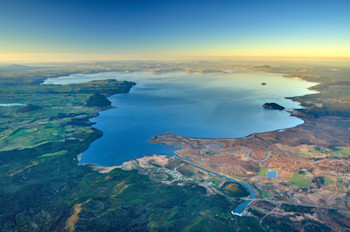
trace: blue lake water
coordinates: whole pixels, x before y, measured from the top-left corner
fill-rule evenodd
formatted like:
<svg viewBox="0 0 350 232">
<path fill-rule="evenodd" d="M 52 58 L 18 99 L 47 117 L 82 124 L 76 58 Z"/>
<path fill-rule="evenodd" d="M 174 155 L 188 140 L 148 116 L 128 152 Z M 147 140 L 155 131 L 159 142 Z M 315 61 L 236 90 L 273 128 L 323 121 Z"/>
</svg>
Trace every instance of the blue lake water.
<svg viewBox="0 0 350 232">
<path fill-rule="evenodd" d="M 159 144 L 153 144 L 146 142 L 154 135 L 159 135 L 170 132 L 185 136 L 205 138 L 231 138 L 247 136 L 252 133 L 263 132 L 293 127 L 304 122 L 296 117 L 291 117 L 289 112 L 264 109 L 262 105 L 267 102 L 275 102 L 287 108 L 300 108 L 299 104 L 284 98 L 314 93 L 306 88 L 315 84 L 308 82 L 284 77 L 280 74 L 260 73 L 254 73 L 238 71 L 232 71 L 227 73 L 213 73 L 207 74 L 179 72 L 173 72 L 162 74 L 153 74 L 149 72 L 111 72 L 92 74 L 76 74 L 63 77 L 47 79 L 43 84 L 59 84 L 80 83 L 94 80 L 111 79 L 134 81 L 137 85 L 133 87 L 129 93 L 115 95 L 109 98 L 116 108 L 101 112 L 99 116 L 91 120 L 97 123 L 93 126 L 103 131 L 104 135 L 92 143 L 88 150 L 84 152 L 81 158 L 81 163 L 92 163 L 104 166 L 118 165 L 129 160 L 147 155 L 160 154 L 171 155 L 175 149 Z M 260 85 L 263 81 L 267 85 Z"/>
</svg>

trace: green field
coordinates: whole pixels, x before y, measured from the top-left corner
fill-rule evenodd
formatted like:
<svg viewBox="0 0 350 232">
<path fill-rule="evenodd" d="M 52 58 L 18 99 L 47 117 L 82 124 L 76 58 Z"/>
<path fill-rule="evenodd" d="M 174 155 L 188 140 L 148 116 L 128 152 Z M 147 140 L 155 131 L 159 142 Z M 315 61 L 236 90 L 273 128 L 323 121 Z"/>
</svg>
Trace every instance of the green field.
<svg viewBox="0 0 350 232">
<path fill-rule="evenodd" d="M 226 182 L 220 189 L 224 194 L 230 197 L 238 198 L 239 197 L 244 197 L 249 196 L 249 192 L 246 188 L 239 184 L 231 182 Z"/>
<path fill-rule="evenodd" d="M 288 181 L 295 185 L 301 188 L 306 187 L 308 187 L 310 184 L 311 180 L 310 178 L 305 176 L 306 175 L 294 174 L 291 178 L 287 179 L 290 180 Z"/>
<path fill-rule="evenodd" d="M 267 171 L 270 169 L 266 167 L 260 167 L 259 171 L 259 175 L 263 177 L 266 177 L 267 173 Z"/>
<path fill-rule="evenodd" d="M 40 156 L 37 158 L 43 158 L 48 157 L 59 156 L 67 154 L 68 151 L 64 150 L 60 151 L 52 153 L 47 153 Z"/>
<path fill-rule="evenodd" d="M 331 152 L 339 157 L 339 158 L 348 159 L 350 158 L 350 147 L 336 147 L 336 150 L 334 151 Z"/>
</svg>

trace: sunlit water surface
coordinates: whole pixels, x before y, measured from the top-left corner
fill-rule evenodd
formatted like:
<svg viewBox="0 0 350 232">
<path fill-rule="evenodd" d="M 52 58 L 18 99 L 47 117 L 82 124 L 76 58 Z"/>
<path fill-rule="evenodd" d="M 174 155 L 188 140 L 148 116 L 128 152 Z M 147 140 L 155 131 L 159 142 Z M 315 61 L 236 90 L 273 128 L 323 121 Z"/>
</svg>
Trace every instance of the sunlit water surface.
<svg viewBox="0 0 350 232">
<path fill-rule="evenodd" d="M 105 166 L 117 165 L 129 160 L 147 155 L 158 154 L 171 155 L 175 149 L 159 144 L 153 144 L 146 142 L 154 135 L 159 135 L 170 132 L 185 136 L 205 138 L 231 138 L 247 136 L 252 133 L 263 132 L 293 127 L 304 122 L 296 117 L 291 117 L 289 112 L 265 109 L 261 106 L 267 102 L 275 102 L 287 108 L 300 108 L 299 104 L 284 98 L 289 97 L 315 93 L 307 89 L 315 83 L 283 77 L 279 74 L 261 73 L 254 73 L 235 71 L 235 72 L 202 74 L 198 73 L 174 72 L 163 74 L 153 74 L 149 72 L 112 72 L 92 74 L 77 74 L 56 78 L 47 79 L 43 84 L 59 84 L 80 83 L 95 80 L 112 79 L 132 81 L 137 83 L 128 94 L 118 94 L 109 98 L 114 106 L 119 107 L 100 112 L 99 116 L 91 120 L 97 123 L 93 126 L 104 132 L 103 136 L 92 143 L 88 150 L 84 152 L 81 158 L 81 163 L 92 163 Z M 260 85 L 263 81 L 267 85 Z"/>
</svg>

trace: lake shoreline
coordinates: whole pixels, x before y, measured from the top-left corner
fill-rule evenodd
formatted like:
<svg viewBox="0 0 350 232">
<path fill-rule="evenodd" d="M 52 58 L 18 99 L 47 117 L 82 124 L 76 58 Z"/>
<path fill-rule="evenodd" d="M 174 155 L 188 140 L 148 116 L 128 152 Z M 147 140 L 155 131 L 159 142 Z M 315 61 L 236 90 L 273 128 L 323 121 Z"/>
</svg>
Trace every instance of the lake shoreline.
<svg viewBox="0 0 350 232">
<path fill-rule="evenodd" d="M 249 190 L 250 196 L 249 200 L 241 204 L 235 209 L 235 213 L 240 214 L 248 206 L 252 199 L 254 199 L 255 195 L 253 188 L 250 187 L 249 184 L 233 179 L 209 169 L 205 168 L 184 160 L 180 158 L 178 158 L 174 156 L 167 156 L 170 157 L 175 158 L 181 161 L 196 167 L 228 179 L 237 183 L 243 186 Z M 108 166 L 103 166 L 95 164 L 85 164 L 91 166 L 93 170 L 98 172 L 102 174 L 106 174 L 109 173 L 115 169 L 120 168 L 124 170 L 128 170 L 122 167 L 131 161 L 124 162 L 120 165 Z M 231 139 L 246 139 L 256 135 L 268 133 L 282 133 L 289 129 L 294 128 L 293 126 L 288 128 L 281 128 L 271 131 L 262 132 L 254 133 L 248 135 L 244 137 L 230 138 Z M 286 110 L 289 114 L 289 116 L 296 117 L 302 120 L 304 123 L 294 126 L 296 127 L 307 123 L 307 120 L 299 114 L 297 113 L 297 109 Z M 147 160 L 151 156 L 147 156 L 147 155 L 136 159 L 142 162 L 143 159 Z M 188 138 L 205 140 L 207 138 L 189 137 Z M 115 107 L 112 102 L 111 108 Z M 311 89 L 315 86 L 307 88 Z M 301 105 L 301 102 L 296 101 L 297 102 Z M 101 130 L 103 137 L 103 131 Z M 152 156 L 158 156 L 157 154 Z M 96 117 L 100 115 L 99 113 Z M 111 97 L 115 95 L 111 95 Z M 290 99 L 294 101 L 296 100 Z M 108 109 L 103 109 L 106 110 Z M 89 146 L 90 147 L 91 143 Z M 164 155 L 159 155 L 162 156 Z"/>
<path fill-rule="evenodd" d="M 262 132 L 257 132 L 251 133 L 245 136 L 241 137 L 221 137 L 224 138 L 242 138 L 251 136 L 255 134 L 265 133 L 274 131 L 279 132 L 286 129 L 291 128 L 291 127 L 286 126 L 288 127 L 283 127 L 273 130 L 266 131 Z M 287 112 L 289 115 L 289 117 L 294 117 L 299 119 L 303 122 L 300 123 L 303 124 L 307 122 L 295 112 L 294 113 L 295 109 L 288 109 L 283 112 Z M 190 138 L 199 138 L 204 139 L 208 137 L 198 137 L 194 136 Z M 90 118 L 90 120 L 91 122 L 91 119 L 100 116 L 100 112 L 97 116 L 96 114 L 95 116 Z M 100 166 L 105 166 L 107 167 L 111 165 L 102 165 L 96 164 L 95 164 L 93 165 Z M 112 100 L 112 106 L 116 107 L 120 107 L 118 106 L 117 106 Z M 110 99 L 114 97 L 116 95 L 112 95 L 107 99 Z M 312 89 L 316 83 L 315 84 L 313 83 L 314 85 L 310 87 L 308 87 L 308 89 Z M 291 100 L 300 104 L 300 102 L 292 99 L 289 100 Z M 283 78 L 285 78 L 289 79 L 291 77 L 287 77 L 283 76 Z M 94 120 L 93 124 L 96 125 L 96 123 Z M 105 73 L 110 73 L 108 72 L 102 72 Z M 101 129 L 98 129 L 97 127 L 97 129 L 101 131 Z M 211 138 L 213 137 L 209 137 L 207 138 Z M 120 77 L 117 78 L 120 79 Z M 114 165 L 112 165 L 112 166 L 116 166 Z M 283 97 L 286 98 L 288 97 Z M 300 108 L 295 108 L 298 109 Z M 126 162 L 128 161 L 123 161 Z M 104 109 L 103 111 L 105 111 Z M 297 124 L 296 126 L 298 126 Z M 295 127 L 294 125 L 293 127 Z M 90 149 L 90 146 L 89 147 Z"/>
<path fill-rule="evenodd" d="M 302 123 L 298 125 L 291 127 L 284 127 L 269 131 L 259 132 L 255 132 L 247 135 L 243 137 L 236 137 L 230 138 L 232 137 L 226 137 L 231 139 L 244 138 L 248 138 L 251 136 L 262 134 L 266 133 L 275 132 L 281 133 L 282 129 L 284 131 L 287 129 L 295 127 L 306 123 L 305 118 L 300 116 L 296 111 L 298 108 L 296 109 L 292 109 L 292 110 L 288 109 L 283 111 L 288 112 L 288 113 L 290 117 L 295 117 L 303 121 L 302 122 Z M 91 123 L 91 125 L 95 125 L 97 123 L 93 121 L 90 120 L 99 116 L 101 112 L 113 109 L 113 108 L 117 108 L 119 106 L 113 105 L 112 101 L 112 105 L 109 107 L 102 109 L 98 114 L 92 115 L 89 119 Z M 98 167 L 111 167 L 111 166 L 100 165 L 92 163 L 84 163 L 86 164 L 79 163 L 82 165 L 92 165 Z M 318 85 L 318 83 L 312 83 L 314 84 L 306 89 L 314 91 L 314 86 Z M 302 103 L 293 99 L 295 97 L 284 97 L 285 99 L 289 99 L 300 104 Z M 190 137 L 188 138 L 201 139 L 208 139 L 205 137 Z M 284 78 L 289 78 L 293 79 L 293 78 L 286 75 L 287 74 L 282 74 L 283 79 Z M 95 127 L 95 129 L 99 130 L 102 134 L 101 138 L 104 134 L 103 131 Z M 109 99 L 116 95 L 117 94 L 114 94 L 107 97 Z M 112 72 L 99 72 L 101 73 L 96 73 L 99 74 L 110 73 Z M 112 167 L 116 167 L 121 166 L 119 165 L 112 165 Z M 251 71 L 247 71 L 245 72 L 253 73 L 255 73 Z M 87 150 L 90 148 L 91 144 L 90 142 L 89 148 Z M 45 79 L 44 83 L 47 81 Z M 270 73 L 273 74 L 277 74 L 275 73 Z M 66 77 L 70 77 L 68 76 L 63 76 Z M 318 94 L 316 93 L 311 93 L 314 94 Z M 300 97 L 302 96 L 297 96 Z M 127 162 L 129 161 L 124 161 Z"/>
<path fill-rule="evenodd" d="M 92 167 L 92 169 L 101 173 L 106 174 L 112 171 L 117 168 L 122 168 L 124 164 L 125 164 L 131 161 L 131 160 L 127 161 L 126 161 L 119 165 L 105 166 L 91 163 L 81 164 L 79 161 L 79 165 L 87 165 Z M 226 139 L 235 139 L 242 138 L 244 139 L 249 138 L 256 135 L 268 133 L 282 133 L 286 130 L 287 130 L 295 127 L 291 127 L 292 128 L 282 128 L 270 131 L 253 133 L 243 137 L 229 138 Z M 306 121 L 304 116 L 303 118 L 296 110 L 298 109 L 286 109 L 285 111 L 289 113 L 291 117 L 295 117 L 300 119 L 304 122 L 303 123 L 295 126 L 296 127 L 307 123 L 307 119 Z M 152 156 L 156 155 L 157 156 L 164 156 L 155 154 L 153 155 L 145 156 L 137 158 L 138 160 L 147 159 Z M 293 98 L 298 97 L 303 97 L 301 96 L 296 96 L 292 97 L 284 97 L 291 100 L 300 104 L 302 103 L 299 101 L 294 100 Z M 315 86 L 319 85 L 319 83 L 314 83 L 316 84 L 308 88 L 309 90 L 316 91 Z M 114 108 L 118 108 L 112 104 L 110 107 L 103 109 L 100 112 Z M 189 137 L 187 138 L 198 139 L 210 139 L 212 138 L 194 137 Z M 99 116 L 100 114 L 99 113 L 89 118 L 90 119 L 94 118 Z M 294 78 L 286 75 L 288 74 L 284 74 L 283 73 L 283 77 L 288 78 Z M 98 129 L 102 134 L 101 138 L 102 137 L 104 132 Z M 115 94 L 108 97 L 109 98 L 116 95 L 117 94 Z M 97 123 L 91 121 L 93 125 Z M 89 148 L 91 144 L 91 143 L 95 141 L 95 140 L 90 143 Z M 318 94 L 319 92 L 315 93 L 312 94 Z M 302 108 L 306 108 L 308 107 L 304 107 Z M 78 155 L 81 156 L 82 154 Z M 168 156 L 171 157 L 173 156 Z"/>
</svg>

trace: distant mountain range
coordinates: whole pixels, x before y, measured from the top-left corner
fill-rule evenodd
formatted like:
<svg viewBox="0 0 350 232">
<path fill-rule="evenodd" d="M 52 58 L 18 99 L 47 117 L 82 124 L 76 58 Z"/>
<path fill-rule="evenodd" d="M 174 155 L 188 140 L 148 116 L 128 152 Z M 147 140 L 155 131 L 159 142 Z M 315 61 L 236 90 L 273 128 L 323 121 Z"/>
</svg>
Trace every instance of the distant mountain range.
<svg viewBox="0 0 350 232">
<path fill-rule="evenodd" d="M 44 67 L 36 66 L 30 66 L 15 64 L 10 64 L 12 65 L 0 66 L 0 72 L 6 72 L 21 71 L 25 71 L 39 69 L 43 68 Z"/>
</svg>

